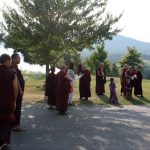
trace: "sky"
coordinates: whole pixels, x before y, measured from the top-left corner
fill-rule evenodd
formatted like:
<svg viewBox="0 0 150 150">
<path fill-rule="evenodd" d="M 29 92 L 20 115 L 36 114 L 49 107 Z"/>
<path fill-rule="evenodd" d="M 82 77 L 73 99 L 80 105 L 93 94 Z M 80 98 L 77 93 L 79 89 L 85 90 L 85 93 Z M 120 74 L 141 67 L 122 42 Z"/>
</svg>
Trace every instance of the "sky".
<svg viewBox="0 0 150 150">
<path fill-rule="evenodd" d="M 146 42 L 150 42 L 150 14 L 150 0 L 108 0 L 107 10 L 115 16 L 116 16 L 123 12 L 123 15 L 119 22 L 115 25 L 117 25 L 117 27 L 122 28 L 122 32 L 119 33 L 119 34 L 132 38 L 142 41 Z M 13 8 L 13 5 L 12 0 L 0 0 L 0 9 L 3 8 L 4 4 L 5 3 L 11 5 Z M 0 55 L 3 51 L 3 48 L 1 46 L 0 51 Z M 0 12 L 0 20 L 2 19 L 1 14 L 1 9 Z M 31 66 L 29 67 L 26 68 L 32 68 Z M 40 68 L 39 70 L 41 71 Z M 43 73 L 43 68 L 42 71 Z M 35 68 L 34 66 L 33 68 Z M 32 70 L 34 69 L 30 69 Z"/>
</svg>

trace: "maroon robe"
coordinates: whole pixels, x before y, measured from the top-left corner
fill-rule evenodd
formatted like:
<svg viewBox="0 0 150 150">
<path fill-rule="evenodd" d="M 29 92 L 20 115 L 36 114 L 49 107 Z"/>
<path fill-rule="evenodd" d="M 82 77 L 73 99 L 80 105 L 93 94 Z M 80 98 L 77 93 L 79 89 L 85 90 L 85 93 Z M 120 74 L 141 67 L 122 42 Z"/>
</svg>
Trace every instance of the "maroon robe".
<svg viewBox="0 0 150 150">
<path fill-rule="evenodd" d="M 16 106 L 15 115 L 16 121 L 15 119 L 14 125 L 20 125 L 21 113 L 22 99 L 23 98 L 19 93 L 18 91 L 17 101 L 16 99 Z M 11 67 L 13 71 L 15 71 L 17 77 L 20 84 L 22 90 L 24 91 L 25 83 L 23 76 L 21 72 L 18 68 L 18 65 L 14 64 L 13 63 Z"/>
<path fill-rule="evenodd" d="M 142 83 L 142 77 L 143 79 L 141 71 L 136 71 L 135 73 L 137 76 L 137 78 L 135 78 L 134 83 L 134 93 L 135 95 L 139 95 L 143 96 Z"/>
<path fill-rule="evenodd" d="M 68 101 L 69 95 L 69 91 L 71 87 L 70 83 L 65 77 L 66 74 L 67 76 L 66 72 L 62 71 L 60 71 L 57 75 L 57 79 L 56 94 L 56 110 L 58 110 L 60 112 L 66 112 L 67 110 Z"/>
<path fill-rule="evenodd" d="M 121 80 L 122 78 L 121 83 L 121 93 L 124 93 L 124 97 L 126 94 L 126 81 L 125 74 L 127 70 L 124 68 L 122 71 L 122 75 Z"/>
<path fill-rule="evenodd" d="M 104 70 L 104 75 L 103 77 L 102 73 L 100 69 L 97 69 L 96 72 L 96 94 L 99 95 L 103 95 L 101 94 L 105 93 L 105 89 L 106 77 L 105 72 Z"/>
<path fill-rule="evenodd" d="M 57 75 L 53 73 L 49 73 L 51 74 L 48 74 L 46 81 L 46 86 L 45 95 L 48 96 L 48 105 L 50 105 L 54 106 L 56 102 L 56 87 Z"/>
<path fill-rule="evenodd" d="M 15 118 L 14 113 L 14 96 L 13 81 L 15 77 L 15 76 L 6 66 L 2 65 L 0 65 L 0 145 L 1 145 L 5 143 L 10 143 L 10 136 L 12 124 Z"/>
<path fill-rule="evenodd" d="M 91 76 L 89 70 L 86 69 L 82 71 L 83 76 L 80 78 L 79 83 L 79 87 L 80 99 L 85 98 L 91 97 L 91 92 L 90 88 Z"/>
</svg>

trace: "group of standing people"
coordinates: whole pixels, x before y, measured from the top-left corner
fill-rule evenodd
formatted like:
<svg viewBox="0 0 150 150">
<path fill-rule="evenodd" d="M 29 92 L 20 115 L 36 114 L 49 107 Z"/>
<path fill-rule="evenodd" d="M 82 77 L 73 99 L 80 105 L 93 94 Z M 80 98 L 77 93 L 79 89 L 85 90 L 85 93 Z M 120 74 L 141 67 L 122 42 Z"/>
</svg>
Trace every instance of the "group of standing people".
<svg viewBox="0 0 150 150">
<path fill-rule="evenodd" d="M 66 114 L 67 108 L 67 106 L 73 106 L 72 99 L 74 94 L 75 76 L 75 72 L 78 76 L 79 80 L 79 92 L 80 96 L 79 99 L 82 100 L 88 100 L 89 97 L 91 97 L 91 86 L 90 88 L 91 82 L 91 76 L 90 71 L 83 66 L 83 64 L 79 64 L 77 69 L 78 70 L 74 71 L 74 64 L 72 63 L 70 63 L 67 68 L 64 64 L 61 68 L 60 70 L 56 75 L 55 72 L 55 68 L 53 67 L 51 67 L 50 72 L 47 77 L 46 82 L 45 94 L 48 98 L 48 101 L 49 109 L 55 109 L 60 112 L 58 113 L 61 114 Z M 104 65 L 102 62 L 96 72 L 96 91 L 97 95 L 103 95 L 105 92 L 106 74 L 105 75 Z"/>
<path fill-rule="evenodd" d="M 1 55 L 0 58 L 0 150 L 7 150 L 7 149 L 10 145 L 10 141 L 11 131 L 25 131 L 25 129 L 20 126 L 21 108 L 24 89 L 25 84 L 23 76 L 21 72 L 18 68 L 18 64 L 20 63 L 20 56 L 16 53 L 10 57 L 9 55 L 5 54 Z"/>
<path fill-rule="evenodd" d="M 74 91 L 74 85 L 75 75 L 73 67 L 74 67 L 73 63 L 70 63 L 68 67 L 68 68 L 64 65 L 61 66 L 60 70 L 56 75 L 55 72 L 55 68 L 53 67 L 51 67 L 51 71 L 48 75 L 46 79 L 46 83 L 45 94 L 48 98 L 48 101 L 49 109 L 55 109 L 60 112 L 58 113 L 62 115 L 66 114 L 68 104 L 69 105 L 73 105 L 72 100 L 73 95 Z"/>
<path fill-rule="evenodd" d="M 121 85 L 121 95 L 128 99 L 131 99 L 132 97 L 132 91 L 134 87 L 134 94 L 135 96 L 139 96 L 143 97 L 142 82 L 142 74 L 139 68 L 136 65 L 133 69 L 133 67 L 126 64 L 125 64 L 122 70 L 121 71 L 120 77 Z"/>
<path fill-rule="evenodd" d="M 20 122 L 22 101 L 24 91 L 25 83 L 23 76 L 21 72 L 18 67 L 18 65 L 20 62 L 20 58 L 19 54 L 15 53 L 11 57 L 6 54 L 0 55 L 0 115 L 0 150 L 6 149 L 10 144 L 10 139 L 11 131 L 25 131 L 25 129 L 20 126 Z M 70 63 L 68 66 L 62 65 L 59 72 L 55 75 L 55 68 L 51 66 L 51 70 L 46 79 L 45 95 L 48 96 L 48 101 L 49 109 L 54 109 L 58 111 L 60 115 L 66 114 L 67 108 L 69 106 L 73 106 L 72 99 L 73 99 L 75 82 L 75 77 L 74 64 Z M 135 97 L 139 95 L 143 98 L 142 83 L 142 74 L 138 67 L 133 68 L 125 64 L 122 70 L 120 75 L 121 87 L 121 94 L 126 98 L 132 98 L 132 90 L 134 87 L 134 91 Z M 79 88 L 80 100 L 88 100 L 89 97 L 91 97 L 91 90 L 90 86 L 91 82 L 91 75 L 89 70 L 85 68 L 82 64 L 79 64 L 76 72 L 78 76 L 79 80 Z M 104 67 L 104 63 L 100 63 L 100 64 L 96 70 L 96 82 L 95 91 L 98 96 L 104 95 L 105 91 L 106 75 Z M 113 78 L 110 78 L 110 82 L 109 86 L 110 92 L 110 98 L 108 102 L 118 104 L 118 100 L 116 90 L 116 86 Z"/>
<path fill-rule="evenodd" d="M 74 63 L 70 63 L 67 68 L 64 64 L 60 69 L 60 70 L 56 75 L 55 72 L 55 68 L 53 67 L 51 67 L 50 72 L 47 77 L 46 82 L 45 94 L 48 98 L 48 101 L 49 109 L 55 109 L 60 112 L 58 113 L 61 114 L 66 114 L 67 108 L 69 106 L 74 106 L 74 104 L 72 102 L 73 97 L 74 93 L 75 79 Z M 80 63 L 76 72 L 78 74 L 79 78 L 79 86 L 80 100 L 86 99 L 87 101 L 89 97 L 91 97 L 90 83 L 91 79 L 90 71 L 87 69 L 81 64 Z"/>
</svg>

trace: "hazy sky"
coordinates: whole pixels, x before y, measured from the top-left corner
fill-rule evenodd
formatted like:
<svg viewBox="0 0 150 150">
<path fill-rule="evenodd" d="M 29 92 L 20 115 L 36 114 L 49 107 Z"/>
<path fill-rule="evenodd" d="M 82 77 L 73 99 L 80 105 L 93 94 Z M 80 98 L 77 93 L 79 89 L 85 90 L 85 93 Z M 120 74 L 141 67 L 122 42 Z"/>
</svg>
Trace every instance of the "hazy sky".
<svg viewBox="0 0 150 150">
<path fill-rule="evenodd" d="M 124 11 L 123 17 L 121 19 L 117 25 L 119 27 L 123 28 L 123 30 L 120 34 L 143 41 L 148 42 L 150 42 L 150 14 L 150 0 L 108 0 L 108 9 L 112 14 L 116 15 Z M 7 4 L 11 4 L 13 7 L 12 2 L 12 0 L 0 0 L 0 8 L 2 8 L 4 2 Z M 0 14 L 1 16 L 1 12 Z"/>
</svg>

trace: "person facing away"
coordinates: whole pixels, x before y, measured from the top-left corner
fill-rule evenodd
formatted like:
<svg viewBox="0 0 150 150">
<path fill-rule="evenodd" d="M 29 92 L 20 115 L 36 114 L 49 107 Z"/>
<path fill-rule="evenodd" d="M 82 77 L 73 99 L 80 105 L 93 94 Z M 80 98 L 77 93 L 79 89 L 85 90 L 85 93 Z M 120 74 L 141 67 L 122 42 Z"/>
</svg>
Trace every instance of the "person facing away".
<svg viewBox="0 0 150 150">
<path fill-rule="evenodd" d="M 91 78 L 90 71 L 84 67 L 84 66 L 80 64 L 79 69 L 80 67 L 79 71 L 80 69 L 79 76 L 80 76 L 79 81 L 79 87 L 80 99 L 83 100 L 81 99 L 88 100 L 89 97 L 91 97 L 91 91 L 90 86 Z"/>
<path fill-rule="evenodd" d="M 69 83 L 71 83 L 71 87 L 69 95 L 68 104 L 70 106 L 74 106 L 74 103 L 73 105 L 72 100 L 74 93 L 75 79 L 74 67 L 74 63 L 70 63 L 68 67 L 67 74 L 72 80 L 73 81 Z"/>
<path fill-rule="evenodd" d="M 132 90 L 131 79 L 130 78 L 126 78 L 126 94 L 125 98 L 130 99 L 132 98 Z"/>
<path fill-rule="evenodd" d="M 4 54 L 0 56 L 0 64 L 1 62 L 0 69 L 0 150 L 6 150 L 7 148 L 10 144 L 10 139 L 12 126 L 15 119 L 14 110 L 15 112 L 16 106 L 16 100 L 18 93 L 18 85 L 16 76 L 10 69 L 11 63 L 11 59 L 9 55 L 5 54 Z"/>
<path fill-rule="evenodd" d="M 126 76 L 125 78 L 126 73 L 128 70 L 128 66 L 129 65 L 125 64 L 122 70 L 121 77 L 120 76 L 121 82 L 121 95 L 125 97 L 126 95 Z"/>
<path fill-rule="evenodd" d="M 100 63 L 99 67 L 96 69 L 96 94 L 99 95 L 104 95 L 105 91 L 106 76 L 104 68 L 104 63 Z"/>
<path fill-rule="evenodd" d="M 70 82 L 72 81 L 71 78 L 69 78 L 66 72 L 66 68 L 67 69 L 65 65 L 63 65 L 57 75 L 57 79 L 56 94 L 56 110 L 59 111 L 60 116 L 61 115 L 65 115 L 67 110 L 68 103 L 69 93 L 70 87 L 71 89 Z"/>
<path fill-rule="evenodd" d="M 57 75 L 55 73 L 55 67 L 51 67 L 50 71 L 51 69 L 51 71 L 48 75 L 46 79 L 46 84 L 45 95 L 48 96 L 48 101 L 49 109 L 55 109 L 56 99 L 56 89 Z"/>
<path fill-rule="evenodd" d="M 114 78 L 110 78 L 110 85 L 109 83 L 110 94 L 109 103 L 118 104 L 118 99 L 116 91 L 116 85 L 114 81 Z"/>
<path fill-rule="evenodd" d="M 143 96 L 142 83 L 142 79 L 143 77 L 141 72 L 136 65 L 134 69 L 135 70 L 135 74 L 134 85 L 134 94 L 135 96 L 140 95 L 142 98 Z"/>
<path fill-rule="evenodd" d="M 19 54 L 15 53 L 11 56 L 12 60 L 12 64 L 11 67 L 12 71 L 16 74 L 18 81 L 18 94 L 16 102 L 15 119 L 16 117 L 14 124 L 13 131 L 25 131 L 25 129 L 21 127 L 20 123 L 21 117 L 21 113 L 22 101 L 24 92 L 25 82 L 22 74 L 18 67 L 18 64 L 20 64 L 20 58 Z"/>
</svg>

